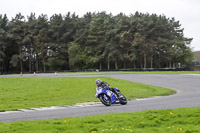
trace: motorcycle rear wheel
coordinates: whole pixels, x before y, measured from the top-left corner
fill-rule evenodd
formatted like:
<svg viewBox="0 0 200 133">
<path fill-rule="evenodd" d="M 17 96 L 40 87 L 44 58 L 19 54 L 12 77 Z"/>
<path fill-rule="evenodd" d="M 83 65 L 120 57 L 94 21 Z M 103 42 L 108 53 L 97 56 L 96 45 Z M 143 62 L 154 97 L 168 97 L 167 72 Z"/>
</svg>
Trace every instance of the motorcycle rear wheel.
<svg viewBox="0 0 200 133">
<path fill-rule="evenodd" d="M 101 94 L 99 98 L 102 103 L 106 106 L 111 106 L 111 100 L 109 96 L 105 94 L 102 94 L 102 96 Z"/>
</svg>

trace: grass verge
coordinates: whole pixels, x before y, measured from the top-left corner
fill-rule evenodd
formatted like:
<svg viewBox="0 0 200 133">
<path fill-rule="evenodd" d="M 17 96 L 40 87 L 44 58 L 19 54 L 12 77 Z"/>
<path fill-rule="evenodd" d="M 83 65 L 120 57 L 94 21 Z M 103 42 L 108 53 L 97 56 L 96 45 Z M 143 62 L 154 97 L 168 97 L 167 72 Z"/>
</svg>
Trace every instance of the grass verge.
<svg viewBox="0 0 200 133">
<path fill-rule="evenodd" d="M 94 96 L 96 92 L 95 87 L 96 89 L 95 81 L 98 77 L 86 77 L 88 78 L 82 77 L 10 77 L 8 78 L 0 78 L 0 111 L 12 110 L 21 109 L 31 108 L 46 107 L 53 106 L 72 105 L 83 102 L 100 101 Z M 130 99 L 156 96 L 165 95 L 169 95 L 175 93 L 174 90 L 153 86 L 143 84 L 135 83 L 129 81 L 112 78 L 104 77 L 100 77 L 100 79 L 106 81 L 111 84 L 112 87 L 118 87 L 127 98 Z"/>
<path fill-rule="evenodd" d="M 19 133 L 27 133 L 29 132 L 34 133 L 38 132 L 47 133 L 65 132 L 70 133 L 123 133 L 121 132 L 130 133 L 130 132 L 137 133 L 199 133 L 200 129 L 200 106 L 195 108 L 170 109 L 166 110 L 155 110 L 139 112 L 131 113 L 117 113 L 100 115 L 83 117 L 75 118 L 67 118 L 50 120 L 30 121 L 23 121 L 8 123 L 0 123 L 0 132 L 4 133 L 6 132 L 10 133 L 14 132 Z"/>
</svg>

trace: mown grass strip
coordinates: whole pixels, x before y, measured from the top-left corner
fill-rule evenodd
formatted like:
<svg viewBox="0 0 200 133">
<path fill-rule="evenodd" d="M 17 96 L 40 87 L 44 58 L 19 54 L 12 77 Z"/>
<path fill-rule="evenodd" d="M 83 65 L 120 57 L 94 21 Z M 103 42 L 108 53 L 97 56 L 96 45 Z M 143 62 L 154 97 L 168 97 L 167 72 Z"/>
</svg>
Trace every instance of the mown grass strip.
<svg viewBox="0 0 200 133">
<path fill-rule="evenodd" d="M 75 118 L 67 118 L 50 120 L 30 121 L 21 121 L 9 123 L 0 123 L 0 132 L 5 133 L 3 132 L 12 133 L 14 132 L 19 133 L 23 133 L 32 132 L 34 133 L 38 132 L 53 133 L 57 132 L 78 133 L 124 133 L 122 132 L 128 133 L 132 132 L 135 133 L 199 133 L 200 129 L 200 106 L 195 108 L 170 109 L 166 110 L 155 110 L 139 112 L 131 113 L 117 113 L 100 115 L 83 117 Z"/>
<path fill-rule="evenodd" d="M 8 78 L 0 78 L 0 111 L 13 110 L 20 109 L 33 108 L 44 107 L 55 106 L 72 105 L 83 102 L 100 101 L 94 96 L 96 92 L 96 88 L 95 81 L 98 77 L 87 77 L 88 78 L 82 77 L 14 77 L 10 77 Z M 129 81 L 112 78 L 104 77 L 99 77 L 102 80 L 104 80 L 111 84 L 112 87 L 118 87 L 127 98 L 130 99 L 156 96 L 165 95 L 169 95 L 175 93 L 174 90 L 153 86 L 143 84 L 135 83 Z"/>
</svg>

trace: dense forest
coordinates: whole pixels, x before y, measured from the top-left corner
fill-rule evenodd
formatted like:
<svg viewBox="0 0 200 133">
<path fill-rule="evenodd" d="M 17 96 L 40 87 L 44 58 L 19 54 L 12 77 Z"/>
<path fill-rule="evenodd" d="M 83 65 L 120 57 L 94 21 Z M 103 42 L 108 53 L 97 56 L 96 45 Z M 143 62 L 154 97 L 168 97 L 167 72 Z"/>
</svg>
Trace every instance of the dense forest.
<svg viewBox="0 0 200 133">
<path fill-rule="evenodd" d="M 0 16 L 0 74 L 10 72 L 43 72 L 50 71 L 73 70 L 95 69 L 106 70 L 116 69 L 157 68 L 169 68 L 176 67 L 178 63 L 180 67 L 184 67 L 191 60 L 193 55 L 189 46 L 192 40 L 192 38 L 185 37 L 180 22 L 175 20 L 174 18 L 168 18 L 164 15 L 151 14 L 145 13 L 147 14 L 136 12 L 128 16 L 122 13 L 114 16 L 105 12 L 92 13 L 90 12 L 86 13 L 83 17 L 80 17 L 74 13 L 69 12 L 65 15 L 59 14 L 53 14 L 50 18 L 46 15 L 42 14 L 37 17 L 33 12 L 29 16 L 25 17 L 20 13 L 10 20 L 7 18 L 6 14 Z"/>
</svg>

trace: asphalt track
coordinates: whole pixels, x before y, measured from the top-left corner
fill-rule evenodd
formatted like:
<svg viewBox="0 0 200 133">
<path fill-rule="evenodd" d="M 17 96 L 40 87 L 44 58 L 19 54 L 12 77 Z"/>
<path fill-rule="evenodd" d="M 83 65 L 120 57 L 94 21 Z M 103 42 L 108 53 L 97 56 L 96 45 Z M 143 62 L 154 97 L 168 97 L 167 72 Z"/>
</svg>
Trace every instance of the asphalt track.
<svg viewBox="0 0 200 133">
<path fill-rule="evenodd" d="M 168 96 L 164 96 L 141 99 L 128 101 L 128 105 L 114 105 L 107 107 L 101 104 L 86 106 L 71 106 L 55 108 L 50 109 L 32 110 L 8 112 L 0 112 L 0 122 L 9 122 L 25 120 L 37 120 L 50 119 L 70 117 L 79 117 L 91 115 L 104 114 L 109 113 L 132 112 L 136 112 L 146 110 L 170 109 L 178 108 L 195 107 L 200 106 L 200 75 L 196 74 L 126 74 L 104 75 L 90 75 L 78 74 L 59 74 L 56 76 L 79 76 L 86 77 L 96 76 L 100 77 L 101 76 L 117 78 L 131 81 L 141 83 L 169 88 L 176 90 L 177 92 L 176 94 Z M 56 75 L 52 74 L 41 74 L 36 76 L 47 77 L 52 77 Z M 34 75 L 27 74 L 23 77 L 29 77 Z M 19 77 L 19 75 L 11 75 L 13 77 Z M 10 75 L 2 76 L 0 77 L 10 77 Z"/>
</svg>

